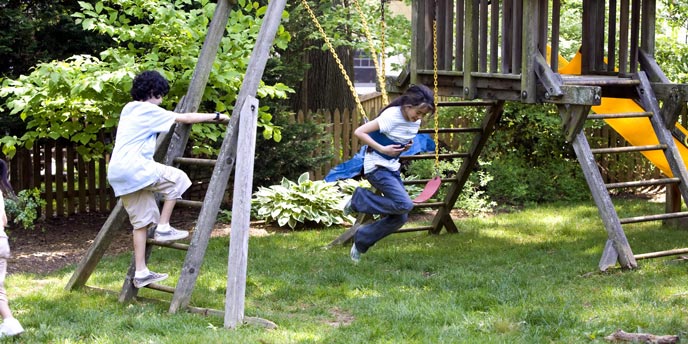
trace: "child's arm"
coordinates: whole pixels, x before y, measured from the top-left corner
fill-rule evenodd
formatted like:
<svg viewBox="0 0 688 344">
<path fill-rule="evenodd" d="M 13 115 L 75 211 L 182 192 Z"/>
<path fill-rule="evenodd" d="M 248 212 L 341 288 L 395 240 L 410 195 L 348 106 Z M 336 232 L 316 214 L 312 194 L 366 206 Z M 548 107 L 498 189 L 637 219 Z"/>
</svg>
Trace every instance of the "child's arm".
<svg viewBox="0 0 688 344">
<path fill-rule="evenodd" d="M 225 114 L 217 113 L 177 113 L 176 116 L 175 121 L 181 123 L 189 124 L 205 122 L 213 122 L 213 121 L 225 123 L 229 122 L 229 116 Z"/>
<path fill-rule="evenodd" d="M 364 124 L 360 126 L 354 131 L 354 135 L 360 140 L 376 151 L 384 154 L 390 156 L 398 156 L 402 152 L 409 148 L 403 145 L 393 144 L 384 146 L 375 141 L 369 134 L 380 129 L 377 119 L 375 119 Z"/>
</svg>

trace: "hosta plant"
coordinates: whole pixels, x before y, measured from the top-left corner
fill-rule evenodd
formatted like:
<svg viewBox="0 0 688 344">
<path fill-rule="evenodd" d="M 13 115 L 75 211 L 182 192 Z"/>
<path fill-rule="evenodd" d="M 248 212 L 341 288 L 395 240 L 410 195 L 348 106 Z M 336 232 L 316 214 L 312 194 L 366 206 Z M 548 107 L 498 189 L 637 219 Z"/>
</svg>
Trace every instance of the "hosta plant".
<svg viewBox="0 0 688 344">
<path fill-rule="evenodd" d="M 341 224 L 345 222 L 340 206 L 344 196 L 335 183 L 329 183 L 321 180 L 311 181 L 307 172 L 300 176 L 296 182 L 283 178 L 281 184 L 265 187 L 261 187 L 253 194 L 252 205 L 258 218 L 269 222 L 275 222 L 281 227 L 288 226 L 294 230 L 297 226 L 302 227 L 309 222 L 329 226 L 336 224 Z"/>
</svg>

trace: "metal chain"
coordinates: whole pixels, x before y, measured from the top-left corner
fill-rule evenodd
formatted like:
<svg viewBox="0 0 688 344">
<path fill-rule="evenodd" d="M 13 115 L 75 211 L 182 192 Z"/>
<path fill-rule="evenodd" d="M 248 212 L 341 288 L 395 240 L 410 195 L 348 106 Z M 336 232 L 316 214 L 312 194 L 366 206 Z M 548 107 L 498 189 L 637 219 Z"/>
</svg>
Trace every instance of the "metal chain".
<svg viewBox="0 0 688 344">
<path fill-rule="evenodd" d="M 383 19 L 381 22 L 382 38 L 382 43 L 381 44 L 382 48 L 380 54 L 382 61 L 382 68 L 378 63 L 376 50 L 373 44 L 372 35 L 368 25 L 367 20 L 358 1 L 359 0 L 352 0 L 361 19 L 361 21 L 374 65 L 376 70 L 381 89 L 383 106 L 388 105 L 388 99 L 386 91 L 384 57 L 385 56 L 384 49 L 384 25 L 385 27 L 384 18 L 384 7 L 381 8 Z"/>
<path fill-rule="evenodd" d="M 437 1 L 435 0 L 434 3 L 433 30 L 433 63 L 434 99 L 434 106 L 435 112 L 434 116 L 435 144 L 435 171 L 438 176 L 439 174 L 439 122 L 438 99 L 438 62 L 437 39 Z"/>
<path fill-rule="evenodd" d="M 323 39 L 328 47 L 340 70 L 355 100 L 357 107 L 363 118 L 367 123 L 368 118 L 359 98 L 354 86 L 347 73 L 345 68 L 342 63 L 329 39 L 314 13 L 308 4 L 306 0 L 302 0 L 303 7 L 307 10 L 313 22 L 318 29 Z"/>
</svg>

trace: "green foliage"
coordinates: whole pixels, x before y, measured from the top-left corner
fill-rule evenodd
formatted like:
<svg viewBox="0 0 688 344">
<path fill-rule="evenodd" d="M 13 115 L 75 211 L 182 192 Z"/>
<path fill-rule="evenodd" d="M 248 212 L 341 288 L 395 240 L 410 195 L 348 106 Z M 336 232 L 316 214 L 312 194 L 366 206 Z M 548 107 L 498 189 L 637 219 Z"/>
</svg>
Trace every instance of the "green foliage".
<svg viewBox="0 0 688 344">
<path fill-rule="evenodd" d="M 344 46 L 370 52 L 370 46 L 364 25 L 364 20 L 367 24 L 372 44 L 378 55 L 380 47 L 384 46 L 386 56 L 403 55 L 408 56 L 410 52 L 411 28 L 409 20 L 402 15 L 391 13 L 387 5 L 385 16 L 385 41 L 383 46 L 381 26 L 382 16 L 379 3 L 364 1 L 358 1 L 362 13 L 365 18 L 363 19 L 353 3 L 338 1 L 318 1 L 316 6 L 311 0 L 311 6 L 317 15 L 318 19 L 330 41 L 335 48 Z M 323 42 L 322 50 L 327 50 L 321 35 L 304 10 L 298 9 L 304 13 L 303 19 L 308 20 L 305 24 L 309 29 L 310 33 L 308 39 Z"/>
<path fill-rule="evenodd" d="M 8 77 L 16 77 L 27 72 L 32 67 L 41 61 L 50 61 L 56 59 L 63 59 L 76 54 L 89 53 L 97 53 L 105 48 L 113 42 L 107 37 L 94 32 L 84 32 L 80 25 L 75 24 L 71 14 L 81 9 L 78 2 L 73 0 L 36 0 L 32 1 L 3 1 L 0 7 L 0 75 Z"/>
<path fill-rule="evenodd" d="M 33 189 L 26 189 L 19 192 L 16 199 L 10 198 L 9 197 L 5 199 L 5 210 L 10 220 L 14 223 L 20 225 L 25 229 L 33 229 L 36 222 L 39 218 L 39 213 L 46 204 L 45 200 L 41 199 L 41 194 L 39 189 L 35 188 Z"/>
<path fill-rule="evenodd" d="M 296 182 L 283 178 L 281 184 L 268 187 L 261 187 L 253 194 L 252 207 L 256 208 L 257 217 L 268 222 L 275 222 L 280 226 L 288 226 L 294 230 L 299 224 L 302 226 L 315 223 L 328 227 L 334 224 L 343 224 L 345 220 L 339 206 L 342 201 L 342 195 L 335 183 L 329 183 L 321 180 L 317 181 L 310 181 L 308 173 L 303 173 Z"/>
<path fill-rule="evenodd" d="M 85 30 L 90 30 L 110 36 L 119 45 L 102 51 L 99 57 L 78 55 L 65 60 L 39 64 L 31 73 L 14 80 L 4 80 L 0 97 L 7 97 L 6 107 L 27 122 L 28 131 L 22 137 L 5 137 L 0 142 L 4 153 L 11 157 L 19 144 L 29 146 L 36 140 L 42 138 L 66 138 L 81 145 L 79 152 L 85 156 L 99 156 L 111 148 L 99 141 L 97 134 L 103 131 L 112 131 L 117 124 L 119 111 L 127 101 L 132 78 L 142 70 L 159 70 L 171 83 L 171 89 L 165 100 L 169 109 L 186 93 L 210 21 L 216 5 L 206 0 L 198 2 L 179 0 L 173 2 L 158 0 L 109 0 L 94 3 L 80 2 L 82 10 L 73 15 Z M 266 8 L 250 1 L 240 1 L 230 17 L 203 98 L 203 110 L 229 112 L 238 92 Z M 212 150 L 212 139 L 223 135 L 224 128 L 216 126 L 201 132 L 195 131 L 192 136 L 199 151 Z M 259 114 L 259 124 L 267 138 L 280 139 L 279 129 L 271 124 L 272 116 L 264 107 Z M 270 85 L 262 84 L 257 93 L 259 97 L 273 97 L 284 98 L 291 89 L 280 83 Z M 275 39 L 276 46 L 285 46 L 291 36 L 281 29 Z"/>
<path fill-rule="evenodd" d="M 560 120 L 555 108 L 541 105 L 529 105 L 509 103 L 505 107 L 505 112 L 494 133 L 484 150 L 482 160 L 492 162 L 483 168 L 494 178 L 494 182 L 487 184 L 486 191 L 488 196 L 500 204 L 514 204 L 519 205 L 525 202 L 536 202 L 560 200 L 578 200 L 589 199 L 589 192 L 571 145 L 565 142 Z"/>
<path fill-rule="evenodd" d="M 303 123 L 290 123 L 285 121 L 284 116 L 276 119 L 281 129 L 282 136 L 279 142 L 265 138 L 265 135 L 257 138 L 256 147 L 256 154 L 254 170 L 254 186 L 267 186 L 279 183 L 284 178 L 292 180 L 298 178 L 301 173 L 319 168 L 323 164 L 330 161 L 333 156 L 331 143 L 332 137 L 325 130 L 327 124 L 319 124 L 313 121 L 307 121 Z"/>
</svg>

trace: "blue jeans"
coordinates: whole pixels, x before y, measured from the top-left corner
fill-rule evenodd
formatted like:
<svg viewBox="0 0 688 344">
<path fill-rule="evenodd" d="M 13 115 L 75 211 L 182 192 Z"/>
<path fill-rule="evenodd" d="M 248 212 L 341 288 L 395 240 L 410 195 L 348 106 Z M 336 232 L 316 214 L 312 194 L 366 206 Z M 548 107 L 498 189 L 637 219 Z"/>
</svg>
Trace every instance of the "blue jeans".
<svg viewBox="0 0 688 344">
<path fill-rule="evenodd" d="M 352 210 L 362 213 L 383 215 L 380 219 L 372 223 L 362 225 L 355 234 L 354 241 L 358 251 L 364 253 L 378 241 L 401 228 L 406 223 L 408 216 L 414 205 L 403 185 L 399 171 L 392 171 L 381 167 L 365 176 L 374 188 L 382 193 L 381 196 L 367 189 L 357 188 L 352 196 L 351 203 Z"/>
</svg>

